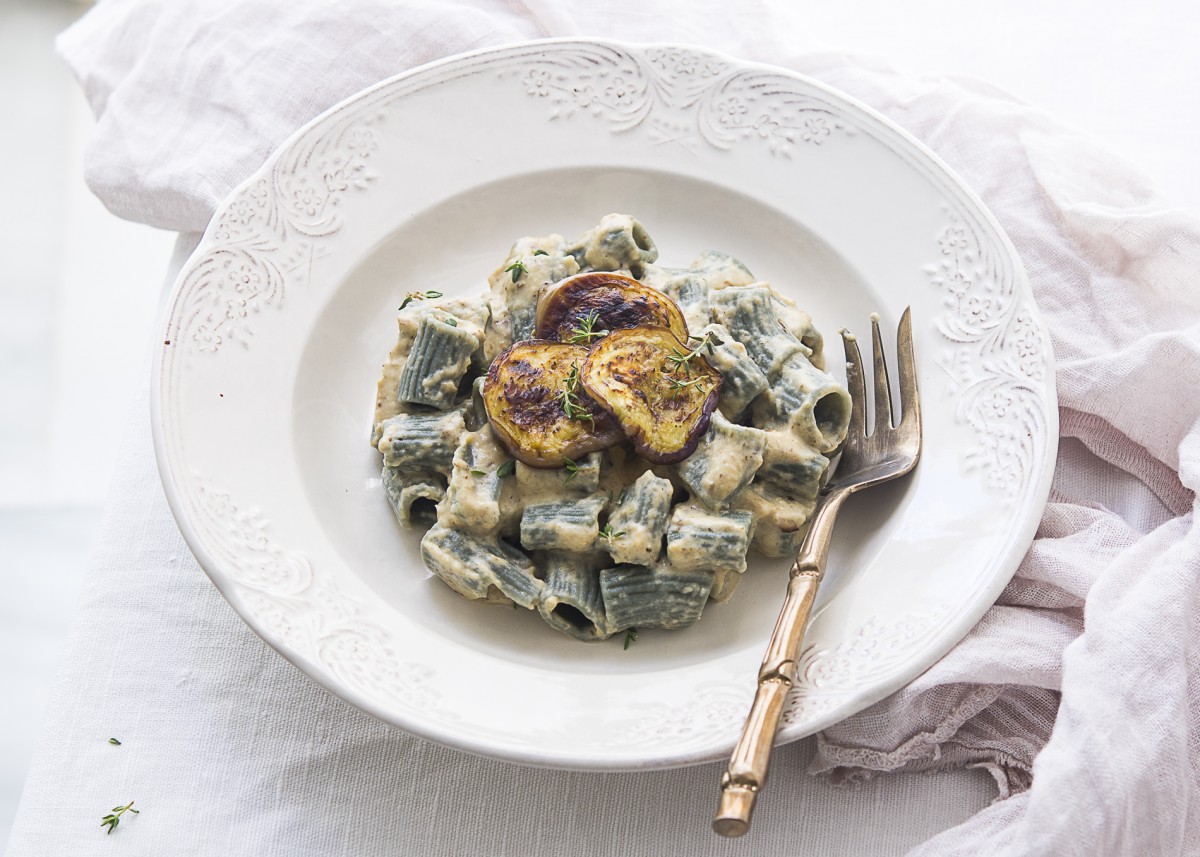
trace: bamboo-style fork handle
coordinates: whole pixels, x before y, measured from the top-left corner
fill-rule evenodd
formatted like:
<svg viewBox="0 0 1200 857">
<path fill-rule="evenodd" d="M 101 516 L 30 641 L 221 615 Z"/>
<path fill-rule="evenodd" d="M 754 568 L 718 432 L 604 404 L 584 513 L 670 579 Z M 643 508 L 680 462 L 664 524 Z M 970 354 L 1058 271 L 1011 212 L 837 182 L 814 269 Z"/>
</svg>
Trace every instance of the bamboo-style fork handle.
<svg viewBox="0 0 1200 857">
<path fill-rule="evenodd" d="M 765 782 L 773 742 L 788 693 L 795 680 L 796 656 L 818 587 L 820 570 L 793 568 L 788 592 L 759 675 L 757 691 L 741 735 L 722 780 L 720 804 L 713 825 L 714 832 L 729 837 L 738 837 L 747 832 L 759 790 Z"/>
<path fill-rule="evenodd" d="M 795 681 L 799 650 L 824 570 L 834 518 L 846 493 L 836 492 L 826 496 L 814 515 L 812 526 L 791 570 L 787 593 L 760 668 L 756 693 L 748 716 L 721 783 L 721 798 L 712 829 L 722 836 L 737 837 L 747 832 L 759 791 L 765 783 L 774 739 L 788 693 Z"/>
</svg>

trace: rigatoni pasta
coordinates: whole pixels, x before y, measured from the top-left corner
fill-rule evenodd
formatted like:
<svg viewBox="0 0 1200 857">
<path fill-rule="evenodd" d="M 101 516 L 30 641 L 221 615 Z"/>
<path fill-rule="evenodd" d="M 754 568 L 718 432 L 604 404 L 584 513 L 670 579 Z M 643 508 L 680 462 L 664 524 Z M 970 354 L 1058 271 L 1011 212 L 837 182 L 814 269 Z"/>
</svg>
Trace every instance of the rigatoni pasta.
<svg viewBox="0 0 1200 857">
<path fill-rule="evenodd" d="M 420 549 L 427 568 L 463 597 L 536 611 L 550 627 L 581 641 L 598 641 L 632 628 L 683 628 L 698 621 L 707 602 L 729 599 L 746 570 L 749 551 L 781 557 L 797 550 L 830 460 L 845 436 L 850 404 L 845 389 L 823 370 L 822 339 L 808 315 L 730 255 L 708 250 L 686 268 L 659 268 L 657 247 L 643 225 L 628 215 L 610 214 L 574 243 L 555 235 L 519 239 L 489 279 L 489 293 L 476 300 L 410 293 L 397 315 L 398 337 L 379 379 L 372 444 L 382 454 L 384 492 L 400 526 L 427 527 Z M 667 454 L 631 431 L 617 406 L 645 395 L 637 430 L 653 432 L 656 419 L 683 421 L 673 437 L 687 438 L 687 446 Z M 617 329 L 647 357 L 620 367 L 592 357 Z M 552 449 L 513 448 L 550 436 L 580 438 Z M 504 362 L 503 389 L 487 386 L 499 361 Z M 506 430 L 500 432 L 491 406 L 503 407 Z M 590 398 L 598 384 L 617 404 Z M 605 372 L 629 372 L 642 378 L 608 377 Z"/>
<path fill-rule="evenodd" d="M 543 572 L 544 584 L 537 608 L 543 619 L 552 627 L 577 639 L 585 641 L 601 640 L 609 636 L 609 619 L 605 609 L 600 580 L 601 563 L 597 555 L 562 552 L 550 552 L 534 556 L 536 566 Z"/>
</svg>

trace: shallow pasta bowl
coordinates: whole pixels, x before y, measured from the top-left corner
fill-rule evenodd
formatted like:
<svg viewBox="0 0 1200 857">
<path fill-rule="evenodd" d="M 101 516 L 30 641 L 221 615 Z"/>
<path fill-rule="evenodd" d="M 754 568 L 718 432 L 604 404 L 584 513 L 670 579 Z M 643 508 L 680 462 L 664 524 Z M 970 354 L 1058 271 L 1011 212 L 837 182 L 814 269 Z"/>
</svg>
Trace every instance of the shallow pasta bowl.
<svg viewBox="0 0 1200 857">
<path fill-rule="evenodd" d="M 1009 580 L 1032 537 L 1048 492 L 1057 432 L 1050 347 L 1015 251 L 980 201 L 926 149 L 870 109 L 803 76 L 690 48 L 559 39 L 487 50 L 430 64 L 363 91 L 302 128 L 223 203 L 175 285 L 156 366 L 153 432 L 170 505 L 197 559 L 244 620 L 283 655 L 339 697 L 402 729 L 469 751 L 526 763 L 584 769 L 620 770 L 690 764 L 723 758 L 735 742 L 784 584 L 789 560 L 755 560 L 730 603 L 709 605 L 698 625 L 680 632 L 643 632 L 635 644 L 582 644 L 558 635 L 524 611 L 481 606 L 457 597 L 421 566 L 417 534 L 398 530 L 383 495 L 377 453 L 367 445 L 378 367 L 394 340 L 394 311 L 406 292 L 434 289 L 449 295 L 477 295 L 515 237 L 548 233 L 579 234 L 610 210 L 630 212 L 649 228 L 667 266 L 683 266 L 704 249 L 726 250 L 807 309 L 827 336 L 878 311 L 890 326 L 911 303 L 925 426 L 925 452 L 916 477 L 879 492 L 840 525 L 793 694 L 780 734 L 783 741 L 810 734 L 882 698 L 922 672 L 965 634 Z"/>
</svg>

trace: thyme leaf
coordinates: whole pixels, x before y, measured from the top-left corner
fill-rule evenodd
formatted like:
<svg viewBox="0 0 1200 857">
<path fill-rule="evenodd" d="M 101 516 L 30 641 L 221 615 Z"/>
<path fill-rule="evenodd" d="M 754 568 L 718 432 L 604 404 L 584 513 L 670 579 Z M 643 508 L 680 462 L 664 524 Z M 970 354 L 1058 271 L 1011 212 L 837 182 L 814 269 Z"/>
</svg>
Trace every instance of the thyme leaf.
<svg viewBox="0 0 1200 857">
<path fill-rule="evenodd" d="M 515 472 L 515 459 L 509 459 L 499 466 L 496 472 L 496 475 L 501 478 L 507 477 Z"/>
<path fill-rule="evenodd" d="M 511 278 L 513 283 L 517 282 L 520 276 L 527 272 L 527 268 L 522 261 L 518 259 L 505 269 L 506 272 L 511 272 Z"/>
<path fill-rule="evenodd" d="M 594 418 L 589 409 L 582 404 L 579 398 L 579 370 L 578 363 L 574 363 L 569 374 L 563 383 L 563 389 L 558 392 L 557 397 L 564 412 L 568 419 L 574 419 L 588 422 L 594 425 Z"/>
<path fill-rule="evenodd" d="M 709 332 L 700 340 L 702 344 L 698 347 L 704 347 L 709 354 L 714 354 L 714 346 L 720 346 L 724 344 L 722 340 L 711 332 Z M 697 337 L 689 337 L 689 341 L 696 338 Z"/>
<path fill-rule="evenodd" d="M 114 807 L 111 813 L 102 818 L 101 827 L 108 826 L 106 834 L 110 834 L 118 826 L 121 816 L 127 811 L 136 814 L 141 811 L 132 808 L 134 801 L 130 801 L 127 805 Z"/>
<path fill-rule="evenodd" d="M 607 522 L 604 527 L 599 532 L 599 537 L 607 540 L 610 546 L 613 540 L 621 537 L 625 535 L 625 531 L 613 531 L 612 524 Z"/>
<path fill-rule="evenodd" d="M 636 628 L 629 628 L 626 632 L 623 648 L 624 650 L 628 650 L 632 642 L 636 641 L 638 637 L 638 633 Z"/>
<path fill-rule="evenodd" d="M 721 345 L 725 343 L 709 332 L 703 338 L 689 337 L 689 341 L 695 339 L 699 339 L 699 343 L 693 350 L 686 352 L 676 349 L 667 357 L 668 363 L 665 367 L 669 373 L 675 374 L 681 371 L 686 375 L 691 375 L 691 361 L 706 349 L 712 355 L 714 345 Z"/>
<path fill-rule="evenodd" d="M 595 330 L 596 325 L 599 319 L 599 314 L 596 309 L 592 309 L 584 316 L 577 319 L 577 325 L 570 330 L 569 343 L 575 344 L 590 345 L 592 339 L 601 338 L 610 334 L 607 329 Z"/>
<path fill-rule="evenodd" d="M 673 392 L 677 392 L 693 386 L 700 383 L 703 379 L 701 378 L 696 378 L 689 381 L 682 381 L 676 378 L 672 378 L 670 382 L 669 387 Z"/>
<path fill-rule="evenodd" d="M 419 291 L 409 292 L 398 309 L 403 311 L 413 300 L 420 300 L 441 298 L 444 294 L 440 291 L 431 290 L 423 292 Z"/>
</svg>

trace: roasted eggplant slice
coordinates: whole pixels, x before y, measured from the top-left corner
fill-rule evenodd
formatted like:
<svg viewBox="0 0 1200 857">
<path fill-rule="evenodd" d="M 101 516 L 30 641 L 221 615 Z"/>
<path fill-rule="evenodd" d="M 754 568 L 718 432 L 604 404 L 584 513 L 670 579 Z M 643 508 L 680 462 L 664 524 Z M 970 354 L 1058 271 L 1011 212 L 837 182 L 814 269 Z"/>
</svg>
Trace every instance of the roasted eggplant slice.
<svg viewBox="0 0 1200 857">
<path fill-rule="evenodd" d="M 640 455 L 651 462 L 665 464 L 677 462 L 691 455 L 706 430 L 719 396 L 721 376 L 703 357 L 708 342 L 697 339 L 686 345 L 665 327 L 639 327 L 612 332 L 593 347 L 583 365 L 581 379 L 586 392 L 613 416 Z"/>
<path fill-rule="evenodd" d="M 581 346 L 529 339 L 514 345 L 496 357 L 490 365 L 483 387 L 484 406 L 492 429 L 498 439 L 516 459 L 534 468 L 557 468 L 590 452 L 614 445 L 623 438 L 621 430 L 607 413 L 586 394 L 579 380 L 589 350 Z"/>
<path fill-rule="evenodd" d="M 595 344 L 606 334 L 617 330 L 646 326 L 659 326 L 669 328 L 677 338 L 686 340 L 688 333 L 686 321 L 678 305 L 667 295 L 626 276 L 605 272 L 587 272 L 564 279 L 541 297 L 538 305 L 535 334 L 537 338 L 588 346 Z"/>
</svg>

